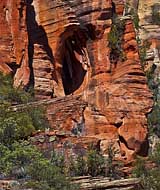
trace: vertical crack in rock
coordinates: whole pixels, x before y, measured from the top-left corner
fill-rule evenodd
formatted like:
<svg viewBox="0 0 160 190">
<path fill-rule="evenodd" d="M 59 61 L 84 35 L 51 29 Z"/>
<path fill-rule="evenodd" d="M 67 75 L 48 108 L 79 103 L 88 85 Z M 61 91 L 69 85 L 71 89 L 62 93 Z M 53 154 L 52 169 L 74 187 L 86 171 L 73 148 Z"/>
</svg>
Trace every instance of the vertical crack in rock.
<svg viewBox="0 0 160 190">
<path fill-rule="evenodd" d="M 29 59 L 30 77 L 30 81 L 28 85 L 28 87 L 33 86 L 36 92 L 36 96 L 37 98 L 52 97 L 53 95 L 53 88 L 51 83 L 54 73 L 52 73 L 54 70 L 54 59 L 53 55 L 52 50 L 49 44 L 47 35 L 43 27 L 44 26 L 39 25 L 36 20 L 36 14 L 34 6 L 32 4 L 33 0 L 28 0 L 27 2 L 26 15 L 26 20 L 28 36 L 28 55 Z M 41 75 L 37 72 L 41 71 Z"/>
</svg>

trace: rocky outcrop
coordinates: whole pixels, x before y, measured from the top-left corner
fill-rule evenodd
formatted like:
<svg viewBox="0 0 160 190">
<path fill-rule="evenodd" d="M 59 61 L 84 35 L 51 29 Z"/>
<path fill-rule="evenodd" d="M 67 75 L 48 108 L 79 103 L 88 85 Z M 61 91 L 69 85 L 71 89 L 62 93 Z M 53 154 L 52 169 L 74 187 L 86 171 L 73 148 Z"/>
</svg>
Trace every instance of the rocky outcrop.
<svg viewBox="0 0 160 190">
<path fill-rule="evenodd" d="M 146 114 L 152 109 L 152 95 L 149 90 L 147 85 L 146 78 L 142 70 L 139 57 L 134 26 L 130 18 L 123 15 L 124 5 L 121 1 L 100 0 L 66 1 L 60 0 L 50 1 L 38 0 L 16 1 L 9 0 L 3 1 L 1 9 L 2 15 L 0 24 L 9 26 L 0 31 L 1 49 L 0 53 L 7 56 L 0 56 L 0 69 L 6 72 L 12 72 L 14 75 L 14 86 L 22 85 L 26 89 L 33 85 L 37 99 L 47 99 L 54 98 L 56 100 L 47 105 L 47 113 L 48 119 L 51 125 L 51 132 L 57 131 L 55 137 L 60 136 L 58 147 L 66 147 L 66 141 L 70 144 L 80 144 L 80 142 L 96 142 L 104 154 L 107 153 L 108 146 L 111 144 L 117 149 L 118 156 L 127 161 L 131 160 L 135 154 L 147 155 L 147 123 Z M 14 21 L 7 22 L 9 16 L 4 16 L 14 14 Z M 122 26 L 117 26 L 117 21 L 118 18 Z M 120 16 L 117 18 L 115 12 Z M 114 32 L 118 31 L 118 35 Z"/>
<path fill-rule="evenodd" d="M 0 21 L 0 45 L 1 43 L 0 50 L 0 70 L 6 73 L 11 73 L 9 72 L 15 73 L 16 71 L 15 77 L 15 81 L 18 81 L 15 83 L 26 85 L 29 81 L 29 76 L 30 70 L 28 66 L 28 39 L 26 25 L 25 19 L 26 17 L 26 7 L 23 1 L 19 0 L 16 1 L 12 0 L 9 0 L 5 1 L 1 1 L 0 10 L 1 10 Z"/>
<path fill-rule="evenodd" d="M 108 178 L 92 178 L 88 176 L 83 176 L 85 177 L 78 177 L 73 179 L 73 183 L 75 184 L 79 184 L 81 190 L 87 190 L 92 189 L 92 190 L 96 189 L 96 190 L 100 189 L 111 190 L 118 190 L 116 189 L 125 190 L 129 190 L 138 189 L 136 188 L 140 187 L 140 180 L 136 178 L 125 179 L 117 180 L 110 181 Z"/>
<path fill-rule="evenodd" d="M 143 53 L 144 65 L 145 72 L 147 73 L 150 87 L 152 89 L 154 96 L 154 107 L 152 112 L 149 116 L 150 121 L 151 119 L 152 126 L 154 129 L 155 133 L 159 136 L 159 132 L 158 128 L 159 124 L 159 121 L 153 118 L 158 118 L 158 115 L 156 117 L 155 114 L 156 112 L 159 113 L 160 109 L 159 105 L 160 99 L 160 1 L 158 0 L 150 0 L 146 2 L 147 1 L 140 0 L 139 2 L 138 9 L 138 13 L 140 20 L 139 25 L 140 23 L 139 33 L 139 37 L 141 41 L 142 45 L 142 50 L 146 53 Z"/>
<path fill-rule="evenodd" d="M 160 24 L 159 19 L 160 15 L 159 11 L 160 7 L 160 1 L 158 0 L 150 0 L 146 2 L 147 1 L 141 0 L 140 0 L 138 6 L 138 13 L 140 21 L 140 38 L 144 40 L 149 39 L 155 39 L 159 40 L 160 38 L 159 29 L 160 31 L 159 24 Z"/>
<path fill-rule="evenodd" d="M 155 75 L 155 80 L 157 80 L 157 78 L 160 78 L 159 73 L 158 75 L 160 68 L 160 25 L 160 1 L 158 0 L 150 0 L 146 2 L 147 1 L 140 0 L 138 5 L 138 9 L 137 10 L 140 22 L 139 23 L 140 27 L 139 30 L 139 38 L 141 39 L 142 43 L 147 42 L 148 42 L 148 46 L 146 46 L 146 51 L 147 49 L 145 60 L 146 58 L 146 65 L 145 69 L 146 71 L 150 69 L 153 65 L 158 68 L 157 69 L 157 70 L 154 75 Z"/>
<path fill-rule="evenodd" d="M 14 180 L 0 180 L 0 188 L 3 190 L 19 190 L 20 188 L 20 183 L 18 181 Z"/>
<path fill-rule="evenodd" d="M 95 178 L 88 176 L 80 176 L 82 177 L 73 178 L 71 183 L 75 184 L 76 186 L 78 183 L 79 189 L 87 190 L 90 189 L 97 189 L 95 190 L 101 189 L 105 189 L 116 190 L 117 188 L 121 190 L 132 190 L 136 188 L 140 185 L 140 180 L 136 178 L 134 178 L 118 180 L 109 181 L 109 179 L 107 178 Z M 21 187 L 21 186 L 23 182 L 21 182 L 13 180 L 0 180 L 0 188 L 3 190 L 21 190 L 25 189 Z M 33 190 L 28 188 L 24 190 Z"/>
</svg>

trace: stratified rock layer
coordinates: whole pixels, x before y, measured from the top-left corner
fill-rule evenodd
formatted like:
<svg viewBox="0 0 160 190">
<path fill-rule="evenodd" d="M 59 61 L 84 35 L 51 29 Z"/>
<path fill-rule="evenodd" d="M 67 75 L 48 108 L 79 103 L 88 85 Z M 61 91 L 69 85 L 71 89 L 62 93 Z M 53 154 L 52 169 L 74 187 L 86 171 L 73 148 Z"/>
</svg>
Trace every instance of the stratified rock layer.
<svg viewBox="0 0 160 190">
<path fill-rule="evenodd" d="M 57 147 L 65 148 L 67 142 L 72 142 L 69 144 L 85 144 L 85 142 L 97 143 L 103 153 L 107 153 L 108 147 L 112 143 L 119 152 L 119 156 L 128 161 L 132 159 L 135 154 L 146 155 L 148 147 L 147 142 L 147 123 L 146 114 L 151 110 L 152 104 L 152 96 L 147 86 L 147 82 L 141 67 L 139 57 L 135 30 L 132 22 L 128 17 L 121 17 L 124 27 L 123 31 L 119 31 L 121 33 L 121 44 L 118 46 L 124 57 L 114 54 L 114 49 L 109 38 L 116 13 L 121 16 L 123 13 L 124 5 L 121 1 L 99 0 L 67 1 L 57 0 L 53 1 L 49 0 L 29 0 L 25 2 L 18 0 L 9 0 L 7 1 L 2 1 L 0 9 L 1 14 L 0 21 L 0 70 L 7 73 L 11 72 L 14 73 L 14 85 L 17 86 L 21 85 L 26 88 L 33 86 L 35 90 L 35 94 L 38 99 L 62 98 L 47 105 L 47 115 L 53 131 L 56 131 L 55 136 L 60 138 L 59 143 Z"/>
<path fill-rule="evenodd" d="M 148 44 L 146 47 L 147 50 L 145 60 L 146 58 L 145 69 L 147 71 L 153 70 L 151 69 L 154 68 L 153 74 L 152 74 L 156 85 L 157 91 L 157 95 L 156 93 L 157 99 L 157 101 L 159 101 L 160 87 L 159 81 L 160 79 L 160 0 L 152 0 L 146 1 L 142 0 L 139 2 L 138 9 L 138 13 L 140 20 L 139 38 L 141 39 L 142 43 L 147 44 Z"/>
</svg>

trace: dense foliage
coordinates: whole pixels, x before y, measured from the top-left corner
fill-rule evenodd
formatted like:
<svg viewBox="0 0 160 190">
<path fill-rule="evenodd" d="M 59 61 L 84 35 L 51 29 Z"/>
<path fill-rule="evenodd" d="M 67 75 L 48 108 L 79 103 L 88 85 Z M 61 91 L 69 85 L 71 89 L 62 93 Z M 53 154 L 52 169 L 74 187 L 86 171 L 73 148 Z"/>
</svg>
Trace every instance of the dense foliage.
<svg viewBox="0 0 160 190">
<path fill-rule="evenodd" d="M 148 119 L 149 131 L 151 135 L 154 134 L 155 134 L 160 137 L 160 101 L 160 85 L 159 72 L 157 68 L 157 65 L 153 64 L 150 68 L 146 69 L 145 69 L 147 65 L 146 58 L 147 60 L 147 51 L 150 47 L 150 43 L 147 41 L 146 41 L 142 43 L 144 44 L 139 44 L 139 51 L 142 67 L 144 70 L 148 81 L 148 85 L 151 90 L 153 94 L 154 105 L 151 113 L 149 114 L 148 115 Z"/>
<path fill-rule="evenodd" d="M 160 144 L 158 144 L 155 151 L 151 154 L 148 160 L 144 160 L 141 158 L 137 159 L 137 161 L 135 165 L 135 169 L 133 170 L 133 174 L 135 177 L 139 177 L 141 180 L 141 185 L 138 190 L 159 190 L 160 186 Z"/>
<path fill-rule="evenodd" d="M 99 152 L 93 148 L 89 148 L 89 150 L 84 154 L 81 153 L 77 155 L 78 156 L 73 159 L 74 158 L 70 158 L 70 162 L 68 164 L 67 173 L 68 171 L 69 175 L 74 176 L 89 175 L 93 177 L 98 176 L 106 176 L 110 178 L 111 180 L 114 179 L 119 179 L 124 176 L 123 172 L 121 170 L 122 166 L 123 166 L 121 162 L 115 161 L 115 154 L 116 152 L 112 145 L 111 144 L 108 148 L 108 155 L 106 158 Z"/>
<path fill-rule="evenodd" d="M 152 109 L 151 113 L 148 114 L 148 118 L 149 136 L 153 137 L 156 136 L 160 137 L 160 87 L 159 89 L 160 83 L 159 78 L 159 74 L 157 71 L 157 65 L 153 64 L 150 68 L 147 68 L 148 65 L 147 60 L 147 50 L 149 50 L 151 45 L 148 41 L 144 41 L 143 43 L 139 40 L 138 39 L 139 47 L 139 53 L 141 61 L 142 67 L 143 68 L 146 75 L 148 81 L 148 85 L 151 90 L 153 94 L 154 105 Z M 135 168 L 133 172 L 135 177 L 140 177 L 141 179 L 141 185 L 138 190 L 159 190 L 160 188 L 160 144 L 156 144 L 156 148 L 154 151 L 152 150 L 147 160 L 143 160 L 142 158 L 138 158 L 135 164 Z M 155 17 L 154 15 L 154 19 L 157 19 L 156 15 Z M 155 11 L 154 14 L 158 14 Z"/>
<path fill-rule="evenodd" d="M 17 88 L 13 88 L 13 81 L 11 76 L 10 75 L 6 75 L 8 76 L 2 74 L 1 72 L 0 75 L 0 100 L 2 101 L 6 101 L 11 103 L 12 104 L 26 103 L 32 101 L 33 99 L 33 97 L 31 91 L 32 91 L 31 89 L 27 92 L 24 91 L 21 87 Z"/>
<path fill-rule="evenodd" d="M 125 54 L 122 47 L 123 35 L 124 30 L 125 26 L 125 22 L 124 20 L 120 20 L 117 16 L 116 13 L 113 17 L 112 21 L 113 23 L 111 27 L 110 33 L 108 35 L 109 46 L 111 50 L 110 54 L 110 58 L 111 62 L 113 62 L 117 60 L 119 60 L 124 61 L 126 58 Z"/>
<path fill-rule="evenodd" d="M 30 135 L 36 130 L 44 130 L 48 125 L 47 120 L 46 120 L 42 109 L 30 107 L 29 106 L 22 110 L 17 111 L 13 111 L 11 107 L 13 105 L 11 104 L 27 103 L 33 99 L 30 93 L 26 92 L 21 89 L 17 89 L 13 88 L 11 80 L 11 78 L 7 76 L 2 76 L 4 75 L 0 74 L 0 143 L 2 143 L 6 145 L 6 146 L 10 146 L 14 141 L 18 141 L 20 139 L 25 139 Z"/>
<path fill-rule="evenodd" d="M 53 190 L 64 189 L 62 190 L 72 189 L 64 174 L 62 172 L 61 168 L 54 163 L 50 160 L 46 158 L 42 152 L 41 152 L 35 147 L 29 143 L 28 138 L 34 131 L 39 130 L 44 130 L 48 125 L 46 120 L 42 109 L 25 106 L 25 109 L 14 111 L 11 106 L 16 104 L 25 104 L 33 100 L 32 94 L 21 89 L 17 89 L 13 88 L 11 77 L 0 74 L 0 176 L 2 179 L 10 177 L 18 179 L 21 178 L 25 179 L 26 183 L 22 185 L 29 188 L 41 190 Z"/>
</svg>

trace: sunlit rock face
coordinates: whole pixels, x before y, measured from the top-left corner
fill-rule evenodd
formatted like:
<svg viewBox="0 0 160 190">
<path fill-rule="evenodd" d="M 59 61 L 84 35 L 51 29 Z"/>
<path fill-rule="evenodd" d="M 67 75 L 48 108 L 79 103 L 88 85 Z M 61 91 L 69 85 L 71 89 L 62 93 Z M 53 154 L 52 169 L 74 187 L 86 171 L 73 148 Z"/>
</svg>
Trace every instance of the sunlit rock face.
<svg viewBox="0 0 160 190">
<path fill-rule="evenodd" d="M 105 155 L 109 145 L 113 144 L 118 151 L 118 155 L 121 159 L 129 161 L 133 158 L 135 154 L 146 155 L 148 149 L 147 136 L 148 135 L 146 114 L 152 109 L 152 96 L 148 88 L 146 78 L 142 70 L 139 57 L 135 30 L 132 21 L 128 18 L 122 17 L 125 8 L 123 1 L 99 0 L 70 0 L 66 1 L 62 0 L 36 0 L 32 1 L 8 0 L 2 0 L 0 7 L 0 70 L 6 73 L 13 73 L 15 86 L 21 86 L 27 89 L 32 86 L 35 91 L 35 95 L 37 99 L 41 99 L 62 98 L 47 105 L 47 115 L 53 131 L 56 131 L 55 135 L 61 138 L 57 147 L 66 147 L 66 141 L 73 145 L 71 148 L 77 144 L 85 144 L 85 142 L 96 143 Z M 123 29 L 120 33 L 121 42 L 118 46 L 123 55 L 117 54 L 112 46 L 111 41 L 109 37 L 113 27 L 115 14 L 120 15 L 123 22 Z"/>
<path fill-rule="evenodd" d="M 138 6 L 138 14 L 140 19 L 140 23 L 139 36 L 142 41 L 143 42 L 147 42 L 148 44 L 147 48 L 146 65 L 145 70 L 148 70 L 153 67 L 152 66 L 156 67 L 156 69 L 154 73 L 154 76 L 155 80 L 160 79 L 160 73 L 159 75 L 160 69 L 160 0 L 150 0 L 148 1 L 140 0 Z"/>
</svg>

